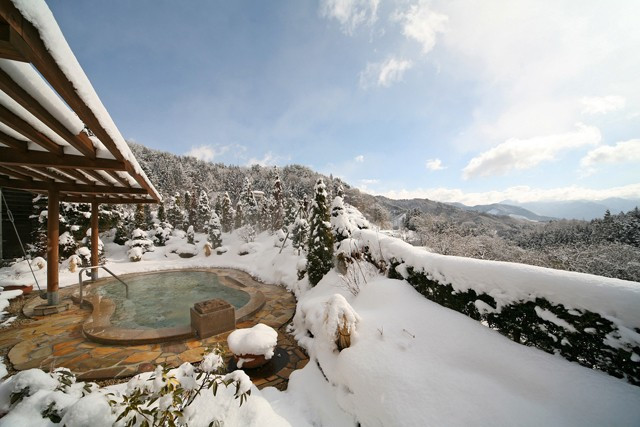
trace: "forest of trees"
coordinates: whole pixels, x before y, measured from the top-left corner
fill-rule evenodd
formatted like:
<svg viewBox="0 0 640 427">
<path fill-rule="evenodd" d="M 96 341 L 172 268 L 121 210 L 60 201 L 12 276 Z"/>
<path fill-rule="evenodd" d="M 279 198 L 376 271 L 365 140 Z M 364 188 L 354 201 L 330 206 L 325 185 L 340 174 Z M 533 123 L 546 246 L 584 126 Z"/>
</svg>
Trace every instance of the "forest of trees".
<svg viewBox="0 0 640 427">
<path fill-rule="evenodd" d="M 146 240 L 162 246 L 174 229 L 208 234 L 213 248 L 221 245 L 220 234 L 250 225 L 247 236 L 266 230 L 284 235 L 288 232 L 293 246 L 300 252 L 308 250 L 308 237 L 313 231 L 313 207 L 319 203 L 328 206 L 335 196 L 359 209 L 369 221 L 383 229 L 391 229 L 391 218 L 399 213 L 396 208 L 392 213 L 385 199 L 362 193 L 337 178 L 323 176 L 304 166 L 290 165 L 280 168 L 255 166 L 245 167 L 209 163 L 190 157 L 152 150 L 137 144 L 130 145 L 142 167 L 163 196 L 164 203 L 158 206 L 100 206 L 100 230 L 116 228 L 115 242 L 121 244 L 131 241 L 135 230 L 142 230 L 145 234 L 137 233 L 138 244 L 143 248 Z M 627 213 L 607 214 L 602 218 L 590 221 L 564 220 L 539 223 L 464 211 L 456 207 L 430 201 L 422 201 L 432 205 L 427 212 L 415 208 L 404 212 L 402 225 L 396 234 L 415 245 L 423 246 L 436 253 L 502 261 L 515 262 L 640 281 L 640 214 L 637 208 Z M 61 256 L 69 256 L 90 243 L 85 231 L 89 228 L 88 205 L 65 204 L 61 208 Z M 44 255 L 46 240 L 46 198 L 39 197 L 34 202 L 32 254 Z M 322 179 L 325 193 L 324 201 L 317 201 L 318 179 Z M 334 230 L 334 238 L 341 239 L 340 232 Z"/>
</svg>

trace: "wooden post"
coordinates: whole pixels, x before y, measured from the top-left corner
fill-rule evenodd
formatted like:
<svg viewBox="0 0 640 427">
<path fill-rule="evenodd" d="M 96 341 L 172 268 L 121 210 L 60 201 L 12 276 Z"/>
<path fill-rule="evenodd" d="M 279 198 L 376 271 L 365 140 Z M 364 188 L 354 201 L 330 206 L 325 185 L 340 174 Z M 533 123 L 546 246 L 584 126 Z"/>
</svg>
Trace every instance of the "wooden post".
<svg viewBox="0 0 640 427">
<path fill-rule="evenodd" d="M 95 202 L 91 202 L 91 266 L 97 266 L 99 262 L 98 254 L 99 250 L 99 232 L 98 228 L 99 218 L 99 203 Z M 98 280 L 98 269 L 92 269 L 92 280 Z"/>
<path fill-rule="evenodd" d="M 47 244 L 47 293 L 48 305 L 58 305 L 59 301 L 59 296 L 58 292 L 59 286 L 59 276 L 58 272 L 59 258 L 59 194 L 57 190 L 50 190 L 48 193 L 48 215 L 47 224 L 48 228 L 47 235 L 48 239 Z"/>
</svg>

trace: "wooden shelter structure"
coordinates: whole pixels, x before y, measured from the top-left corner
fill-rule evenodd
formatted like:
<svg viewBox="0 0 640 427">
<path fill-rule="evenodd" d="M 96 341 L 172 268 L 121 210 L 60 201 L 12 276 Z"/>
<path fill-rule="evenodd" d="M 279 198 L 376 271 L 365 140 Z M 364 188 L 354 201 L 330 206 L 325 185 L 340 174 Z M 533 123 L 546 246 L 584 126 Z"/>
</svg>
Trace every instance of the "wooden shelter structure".
<svg viewBox="0 0 640 427">
<path fill-rule="evenodd" d="M 59 202 L 91 203 L 91 232 L 92 265 L 98 265 L 98 207 L 100 203 L 157 203 L 160 197 L 131 152 L 128 146 L 101 102 L 65 40 L 51 12 L 43 0 L 0 0 L 0 187 L 19 189 L 48 194 L 47 296 L 49 305 L 58 305 L 58 268 Z"/>
</svg>

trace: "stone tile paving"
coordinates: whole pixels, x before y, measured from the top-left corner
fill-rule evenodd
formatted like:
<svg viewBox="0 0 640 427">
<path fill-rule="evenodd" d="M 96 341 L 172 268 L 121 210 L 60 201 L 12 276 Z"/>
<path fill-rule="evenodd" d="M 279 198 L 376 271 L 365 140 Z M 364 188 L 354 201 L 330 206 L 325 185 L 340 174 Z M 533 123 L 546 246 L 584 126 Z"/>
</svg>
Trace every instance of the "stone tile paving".
<svg viewBox="0 0 640 427">
<path fill-rule="evenodd" d="M 224 350 L 227 360 L 231 357 L 226 342 L 229 332 L 201 340 L 194 338 L 163 343 L 131 346 L 107 345 L 89 341 L 82 335 L 82 325 L 90 313 L 90 309 L 81 308 L 74 304 L 69 311 L 45 317 L 35 317 L 32 322 L 0 331 L 0 350 L 12 347 L 7 356 L 16 370 L 39 368 L 47 371 L 59 367 L 67 367 L 82 380 L 96 380 L 129 377 L 141 372 L 152 371 L 158 364 L 175 367 L 185 362 L 195 363 L 200 361 L 207 348 L 220 344 Z M 263 308 L 249 319 L 237 324 L 237 328 L 250 327 L 261 322 L 278 330 L 278 347 L 286 351 L 289 361 L 281 370 L 265 377 L 257 373 L 247 372 L 259 388 L 270 386 L 285 390 L 290 373 L 307 365 L 308 358 L 291 337 L 284 332 L 295 311 L 295 298 L 283 288 L 251 281 L 251 285 L 259 288 L 266 295 L 266 302 Z M 27 303 L 26 312 L 29 306 L 41 303 L 37 298 Z M 247 280 L 243 273 L 237 271 L 236 276 L 240 279 Z M 68 296 L 75 290 L 67 288 L 62 291 Z"/>
</svg>

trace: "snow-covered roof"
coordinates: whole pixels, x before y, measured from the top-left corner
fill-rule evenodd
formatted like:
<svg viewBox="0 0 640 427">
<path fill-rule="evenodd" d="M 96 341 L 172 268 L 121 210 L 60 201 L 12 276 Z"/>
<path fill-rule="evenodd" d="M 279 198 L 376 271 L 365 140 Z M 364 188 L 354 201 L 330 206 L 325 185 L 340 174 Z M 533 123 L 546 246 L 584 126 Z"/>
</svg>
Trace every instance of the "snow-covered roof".
<svg viewBox="0 0 640 427">
<path fill-rule="evenodd" d="M 18 188 L 36 192 L 59 191 L 61 201 L 116 203 L 135 203 L 160 201 L 160 196 L 136 160 L 67 43 L 56 21 L 44 0 L 13 0 L 0 2 L 0 187 Z"/>
</svg>

